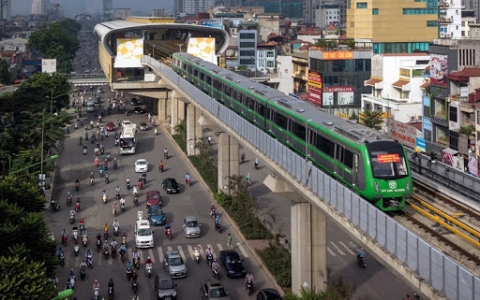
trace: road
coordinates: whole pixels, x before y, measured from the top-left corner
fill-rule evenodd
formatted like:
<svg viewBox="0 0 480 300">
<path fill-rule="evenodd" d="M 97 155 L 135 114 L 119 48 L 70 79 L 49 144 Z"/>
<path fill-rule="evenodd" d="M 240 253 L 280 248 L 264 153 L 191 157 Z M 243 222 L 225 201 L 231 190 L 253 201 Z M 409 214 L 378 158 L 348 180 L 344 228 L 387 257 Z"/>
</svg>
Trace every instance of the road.
<svg viewBox="0 0 480 300">
<path fill-rule="evenodd" d="M 154 227 L 155 248 L 147 250 L 140 250 L 142 261 L 149 255 L 154 261 L 154 274 L 162 270 L 161 264 L 164 253 L 168 250 L 177 249 L 186 261 L 188 272 L 188 278 L 176 280 L 178 299 L 199 299 L 200 280 L 210 278 L 211 274 L 204 260 L 198 265 L 193 261 L 192 247 L 196 242 L 204 249 L 210 245 L 217 255 L 223 249 L 227 248 L 227 232 L 232 234 L 234 246 L 245 260 L 247 271 L 252 271 L 255 277 L 256 290 L 262 287 L 272 287 L 266 276 L 262 271 L 235 231 L 228 229 L 221 234 L 214 230 L 212 221 L 209 217 L 209 208 L 213 200 L 210 194 L 189 167 L 183 154 L 178 152 L 171 139 L 162 132 L 155 137 L 153 130 L 138 133 L 138 153 L 128 156 L 120 156 L 114 145 L 114 139 L 110 135 L 104 142 L 106 152 L 110 151 L 119 161 L 117 171 L 110 165 L 110 184 L 106 184 L 99 178 L 98 171 L 94 166 L 93 144 L 88 143 L 88 155 L 82 155 L 82 148 L 79 144 L 79 137 L 85 135 L 85 130 L 81 128 L 71 133 L 65 141 L 64 149 L 57 161 L 61 168 L 59 181 L 55 188 L 61 203 L 61 211 L 53 213 L 46 210 L 46 219 L 56 238 L 60 240 L 62 229 L 66 228 L 70 234 L 66 252 L 65 267 L 58 267 L 59 286 L 64 287 L 70 268 L 74 268 L 77 278 L 75 290 L 78 299 L 89 299 L 92 295 L 92 283 L 97 278 L 101 285 L 101 296 L 106 296 L 106 284 L 111 277 L 114 281 L 117 299 L 131 299 L 133 293 L 126 279 L 126 267 L 118 258 L 106 260 L 96 251 L 94 242 L 96 234 L 102 232 L 101 226 L 106 222 L 111 226 L 114 219 L 111 210 L 111 200 L 105 206 L 100 200 L 102 190 L 106 189 L 111 199 L 114 195 L 115 186 L 120 186 L 122 196 L 126 196 L 127 208 L 125 212 L 119 214 L 117 218 L 120 223 L 120 231 L 126 231 L 128 236 L 128 251 L 130 259 L 134 243 L 133 229 L 138 209 L 142 209 L 146 216 L 145 196 L 146 190 L 161 190 L 163 205 L 167 218 L 173 229 L 173 240 L 165 240 L 163 227 Z M 89 247 L 94 253 L 94 270 L 87 270 L 86 280 L 82 283 L 79 278 L 79 265 L 87 249 L 82 247 L 79 257 L 74 257 L 71 233 L 72 225 L 69 224 L 69 209 L 66 205 L 67 192 L 71 192 L 76 200 L 78 196 L 81 201 L 81 209 L 76 218 L 76 223 L 84 217 L 89 234 Z M 134 207 L 131 194 L 125 187 L 125 180 L 128 176 L 132 182 L 136 182 L 139 175 L 134 173 L 134 161 L 139 158 L 145 158 L 149 162 L 148 183 L 139 194 L 140 203 L 138 208 Z M 161 178 L 173 177 L 182 182 L 186 172 L 193 173 L 192 186 L 187 188 L 182 185 L 182 192 L 177 195 L 166 195 L 161 188 Z M 186 239 L 181 233 L 181 224 L 184 217 L 190 215 L 197 216 L 201 225 L 203 236 L 197 239 Z M 155 299 L 153 278 L 147 279 L 143 262 L 140 269 L 139 295 L 141 299 Z M 245 293 L 242 279 L 227 279 L 221 276 L 221 280 L 233 299 L 248 299 Z M 171 157 L 165 164 L 165 173 L 160 173 L 157 166 L 164 147 L 168 147 Z M 88 185 L 88 176 L 93 170 L 97 183 L 92 187 Z M 133 122 L 138 123 L 147 119 L 146 115 L 127 117 Z M 125 115 L 106 116 L 105 121 L 111 120 L 124 119 Z M 81 181 L 80 192 L 75 192 L 74 183 L 77 178 Z M 93 114 L 88 114 L 87 120 L 93 119 Z M 229 225 L 225 219 L 221 221 L 229 228 Z M 102 94 L 104 98 L 112 95 Z"/>
<path fill-rule="evenodd" d="M 394 295 L 398 295 L 399 300 L 407 294 L 412 294 L 412 288 L 406 285 L 404 281 L 396 276 L 383 266 L 366 252 L 366 257 L 368 265 L 366 269 L 359 268 L 356 262 L 356 254 L 362 246 L 333 222 L 327 218 L 327 267 L 332 270 L 332 278 L 344 277 L 347 282 L 357 283 L 356 297 L 368 297 L 368 299 L 392 299 Z M 277 232 L 286 235 L 287 239 L 291 241 L 291 231 L 290 208 L 292 204 L 290 200 L 272 192 L 262 183 L 271 171 L 261 160 L 259 170 L 255 170 L 254 165 L 255 157 L 253 153 L 240 146 L 240 153 L 246 153 L 246 161 L 240 164 L 240 175 L 245 176 L 250 173 L 252 182 L 251 193 L 256 198 L 260 208 L 259 213 L 259 218 L 269 220 Z M 211 128 L 204 128 L 204 137 L 212 136 L 212 154 L 217 155 L 216 131 L 222 131 L 210 125 Z"/>
</svg>

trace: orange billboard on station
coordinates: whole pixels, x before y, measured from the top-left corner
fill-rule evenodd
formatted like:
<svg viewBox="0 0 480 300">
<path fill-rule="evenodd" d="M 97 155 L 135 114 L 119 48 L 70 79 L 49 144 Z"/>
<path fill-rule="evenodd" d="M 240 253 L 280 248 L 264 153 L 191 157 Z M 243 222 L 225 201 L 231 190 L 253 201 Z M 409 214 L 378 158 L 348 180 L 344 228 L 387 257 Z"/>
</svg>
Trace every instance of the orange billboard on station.
<svg viewBox="0 0 480 300">
<path fill-rule="evenodd" d="M 322 60 L 347 60 L 354 59 L 354 55 L 353 51 L 322 51 Z"/>
</svg>

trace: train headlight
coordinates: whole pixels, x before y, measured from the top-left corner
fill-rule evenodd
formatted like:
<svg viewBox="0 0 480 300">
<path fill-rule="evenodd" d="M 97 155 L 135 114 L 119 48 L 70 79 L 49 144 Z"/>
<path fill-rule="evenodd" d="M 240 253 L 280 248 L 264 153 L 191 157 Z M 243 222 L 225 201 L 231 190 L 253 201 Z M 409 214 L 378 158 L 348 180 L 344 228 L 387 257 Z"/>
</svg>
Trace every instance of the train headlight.
<svg viewBox="0 0 480 300">
<path fill-rule="evenodd" d="M 407 181 L 406 185 L 406 189 L 407 191 L 410 190 L 410 181 Z"/>
<path fill-rule="evenodd" d="M 375 189 L 378 193 L 379 190 L 379 187 L 378 182 L 374 182 Z"/>
</svg>

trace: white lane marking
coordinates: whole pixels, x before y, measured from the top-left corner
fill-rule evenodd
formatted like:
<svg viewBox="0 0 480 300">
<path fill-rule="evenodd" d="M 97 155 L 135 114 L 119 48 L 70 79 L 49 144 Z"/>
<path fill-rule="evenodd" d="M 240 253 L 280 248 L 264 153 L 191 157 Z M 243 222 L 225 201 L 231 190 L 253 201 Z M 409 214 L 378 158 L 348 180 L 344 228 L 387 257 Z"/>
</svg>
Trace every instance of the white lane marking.
<svg viewBox="0 0 480 300">
<path fill-rule="evenodd" d="M 351 255 L 355 255 L 355 253 L 351 250 L 350 249 L 350 248 L 341 241 L 338 242 L 346 249 L 347 253 L 348 251 Z"/>
<path fill-rule="evenodd" d="M 331 256 L 336 256 L 336 254 L 328 247 L 327 246 L 327 250 Z"/>
<path fill-rule="evenodd" d="M 189 257 L 193 260 L 194 260 L 193 251 L 193 247 L 191 245 L 187 245 L 187 248 L 189 253 Z"/>
<path fill-rule="evenodd" d="M 177 246 L 178 250 L 180 254 L 185 260 L 187 259 L 183 250 L 183 247 L 181 246 Z"/>
<path fill-rule="evenodd" d="M 159 258 L 159 263 L 163 263 L 163 251 L 161 247 L 157 247 L 157 250 Z"/>
<path fill-rule="evenodd" d="M 330 242 L 333 247 L 335 247 L 337 251 L 340 255 L 344 256 L 346 255 L 334 242 Z"/>
<path fill-rule="evenodd" d="M 151 259 L 154 264 L 155 262 L 155 258 L 153 250 L 153 248 L 149 249 L 148 250 L 148 255 Z"/>
<path fill-rule="evenodd" d="M 245 249 L 244 248 L 241 243 L 236 243 L 237 246 L 243 256 L 243 257 L 248 258 L 249 256 Z"/>
</svg>

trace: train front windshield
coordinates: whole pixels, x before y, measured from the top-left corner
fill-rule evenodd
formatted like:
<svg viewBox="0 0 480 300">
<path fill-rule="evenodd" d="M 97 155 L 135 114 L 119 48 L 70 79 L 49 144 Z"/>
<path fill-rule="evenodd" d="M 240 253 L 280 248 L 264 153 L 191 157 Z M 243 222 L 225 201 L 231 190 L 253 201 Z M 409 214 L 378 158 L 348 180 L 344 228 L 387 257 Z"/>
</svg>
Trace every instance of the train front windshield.
<svg viewBox="0 0 480 300">
<path fill-rule="evenodd" d="M 405 177 L 409 175 L 404 154 L 404 150 L 401 144 L 390 141 L 380 141 L 367 144 L 366 145 L 369 154 L 373 176 L 375 178 L 393 179 Z"/>
</svg>

